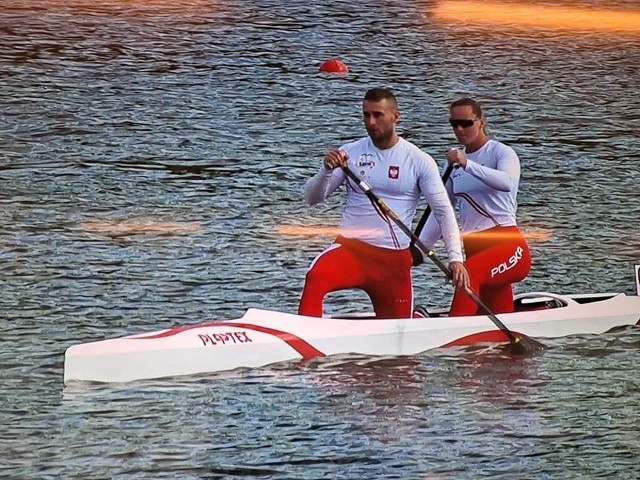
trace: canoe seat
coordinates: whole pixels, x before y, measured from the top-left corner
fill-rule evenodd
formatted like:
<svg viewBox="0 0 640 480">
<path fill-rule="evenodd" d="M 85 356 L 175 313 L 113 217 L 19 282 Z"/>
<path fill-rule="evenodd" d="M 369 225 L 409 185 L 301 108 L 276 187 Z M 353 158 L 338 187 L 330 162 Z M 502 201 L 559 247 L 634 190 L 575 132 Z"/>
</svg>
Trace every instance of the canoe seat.
<svg viewBox="0 0 640 480">
<path fill-rule="evenodd" d="M 516 298 L 514 301 L 514 312 L 531 311 L 542 310 L 565 307 L 567 304 L 556 298 L 544 297 L 538 298 Z"/>
</svg>

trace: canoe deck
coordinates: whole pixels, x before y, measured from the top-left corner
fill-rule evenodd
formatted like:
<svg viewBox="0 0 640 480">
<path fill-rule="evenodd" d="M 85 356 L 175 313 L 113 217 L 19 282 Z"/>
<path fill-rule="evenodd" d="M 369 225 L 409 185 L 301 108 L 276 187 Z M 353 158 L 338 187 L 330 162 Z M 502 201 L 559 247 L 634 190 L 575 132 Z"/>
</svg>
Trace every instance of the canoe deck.
<svg viewBox="0 0 640 480">
<path fill-rule="evenodd" d="M 414 355 L 431 349 L 489 342 L 507 342 L 507 337 L 484 315 L 448 318 L 445 311 L 425 309 L 427 317 L 404 319 L 376 319 L 366 315 L 355 315 L 319 319 L 271 310 L 249 308 L 242 318 L 182 326 L 146 333 L 74 345 L 65 352 L 64 381 L 120 382 L 218 372 L 240 368 L 254 368 L 280 362 L 293 361 L 340 354 L 391 355 Z M 640 297 L 616 293 L 561 295 L 544 292 L 534 292 L 516 296 L 516 312 L 497 316 L 512 332 L 536 338 L 546 338 L 582 334 L 600 334 L 618 326 L 639 324 L 640 320 Z"/>
</svg>

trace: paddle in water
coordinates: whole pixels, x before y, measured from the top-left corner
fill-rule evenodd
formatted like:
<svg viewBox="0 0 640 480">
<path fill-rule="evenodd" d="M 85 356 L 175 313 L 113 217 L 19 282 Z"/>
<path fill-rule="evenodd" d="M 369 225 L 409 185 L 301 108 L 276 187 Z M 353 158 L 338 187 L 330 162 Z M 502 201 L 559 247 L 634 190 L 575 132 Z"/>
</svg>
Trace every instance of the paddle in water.
<svg viewBox="0 0 640 480">
<path fill-rule="evenodd" d="M 373 204 L 377 205 L 415 244 L 429 258 L 435 263 L 446 276 L 450 279 L 452 275 L 450 269 L 436 256 L 434 252 L 423 243 L 410 228 L 406 226 L 394 211 L 381 199 L 374 193 L 369 185 L 361 179 L 348 167 L 344 166 L 342 168 L 346 175 L 358 185 Z M 485 313 L 498 328 L 506 335 L 509 340 L 512 354 L 521 355 L 545 349 L 545 345 L 523 334 L 517 335 L 510 331 L 482 300 L 478 296 L 471 288 L 466 288 L 465 292 Z"/>
</svg>

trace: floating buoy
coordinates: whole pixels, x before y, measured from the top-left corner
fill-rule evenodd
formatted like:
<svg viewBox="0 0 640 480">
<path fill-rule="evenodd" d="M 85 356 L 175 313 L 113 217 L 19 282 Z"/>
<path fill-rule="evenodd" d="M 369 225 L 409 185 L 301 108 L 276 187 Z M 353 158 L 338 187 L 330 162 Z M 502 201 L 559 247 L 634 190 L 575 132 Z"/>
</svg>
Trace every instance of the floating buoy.
<svg viewBox="0 0 640 480">
<path fill-rule="evenodd" d="M 331 73 L 348 73 L 349 71 L 348 66 L 343 62 L 339 60 L 335 59 L 330 59 L 323 61 L 319 68 L 320 72 Z"/>
</svg>

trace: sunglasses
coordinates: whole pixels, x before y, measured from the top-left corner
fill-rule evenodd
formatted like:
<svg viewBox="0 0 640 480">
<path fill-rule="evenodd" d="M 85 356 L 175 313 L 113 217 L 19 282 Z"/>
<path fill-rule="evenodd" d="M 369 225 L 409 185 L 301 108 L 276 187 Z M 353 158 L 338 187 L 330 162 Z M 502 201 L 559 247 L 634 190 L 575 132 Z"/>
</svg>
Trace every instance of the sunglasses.
<svg viewBox="0 0 640 480">
<path fill-rule="evenodd" d="M 449 121 L 450 125 L 454 128 L 460 127 L 467 128 L 471 127 L 475 122 L 481 120 L 477 118 L 475 119 L 449 119 Z"/>
</svg>

